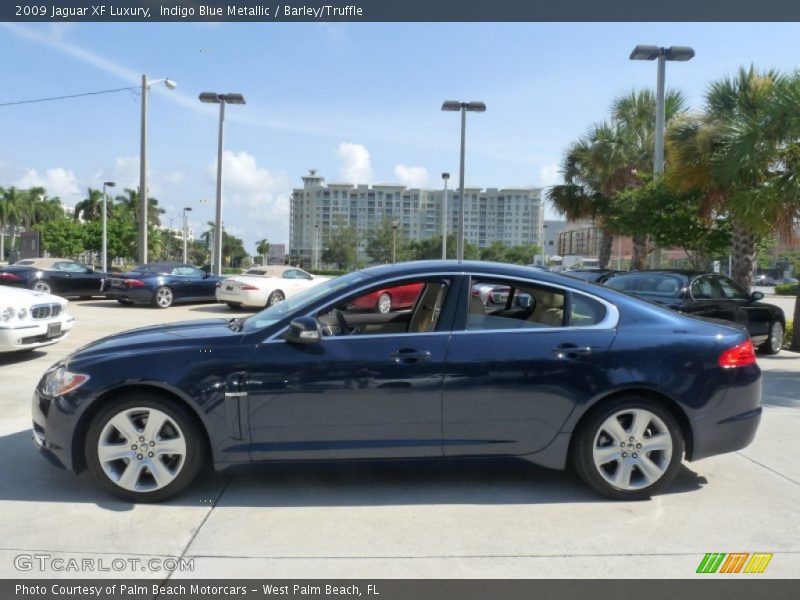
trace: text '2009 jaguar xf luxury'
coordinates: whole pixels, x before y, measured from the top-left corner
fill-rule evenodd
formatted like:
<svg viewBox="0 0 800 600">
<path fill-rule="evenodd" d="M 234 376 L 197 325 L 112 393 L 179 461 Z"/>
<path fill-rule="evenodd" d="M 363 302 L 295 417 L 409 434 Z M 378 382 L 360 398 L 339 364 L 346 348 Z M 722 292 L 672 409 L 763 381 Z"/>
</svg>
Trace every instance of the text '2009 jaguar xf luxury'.
<svg viewBox="0 0 800 600">
<path fill-rule="evenodd" d="M 33 397 L 34 443 L 52 462 L 77 472 L 87 467 L 104 489 L 132 501 L 155 501 L 171 497 L 187 487 L 209 460 L 219 470 L 251 462 L 278 460 L 377 459 L 494 456 L 515 456 L 555 469 L 571 465 L 592 488 L 615 499 L 640 499 L 660 492 L 671 482 L 682 462 L 741 449 L 753 439 L 761 414 L 761 376 L 746 329 L 675 313 L 610 289 L 523 267 L 479 262 L 432 261 L 379 266 L 329 280 L 245 319 L 213 319 L 149 327 L 107 337 L 83 347 L 47 371 Z M 381 289 L 420 283 L 422 289 L 411 309 L 371 312 L 350 310 L 357 299 Z M 486 306 L 471 290 L 486 285 L 506 287 L 505 304 Z"/>
</svg>

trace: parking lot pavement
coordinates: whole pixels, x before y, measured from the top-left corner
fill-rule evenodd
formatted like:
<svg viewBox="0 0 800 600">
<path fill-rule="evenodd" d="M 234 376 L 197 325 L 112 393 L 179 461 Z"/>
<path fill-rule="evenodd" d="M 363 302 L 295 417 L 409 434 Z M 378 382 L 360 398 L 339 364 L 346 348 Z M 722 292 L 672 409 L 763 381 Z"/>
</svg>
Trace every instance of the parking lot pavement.
<svg viewBox="0 0 800 600">
<path fill-rule="evenodd" d="M 572 473 L 549 471 L 516 461 L 493 461 L 267 465 L 231 475 L 211 475 L 177 499 L 160 505 L 133 505 L 110 498 L 94 486 L 86 473 L 77 476 L 52 468 L 34 450 L 30 441 L 29 398 L 45 368 L 76 348 L 102 335 L 152 323 L 240 314 L 218 305 L 177 306 L 167 310 L 123 306 L 97 300 L 70 304 L 78 322 L 70 338 L 50 348 L 24 356 L 0 356 L 0 577 L 54 577 L 79 575 L 52 569 L 18 572 L 13 559 L 22 554 L 42 554 L 61 559 L 95 559 L 107 567 L 113 559 L 193 558 L 195 570 L 182 572 L 152 564 L 153 571 L 129 568 L 83 575 L 150 577 L 373 577 L 691 577 L 705 552 L 771 552 L 775 555 L 763 576 L 796 577 L 800 574 L 800 462 L 800 355 L 785 352 L 758 360 L 764 372 L 764 417 L 755 443 L 740 452 L 685 465 L 669 493 L 640 503 L 609 502 L 592 494 Z"/>
</svg>

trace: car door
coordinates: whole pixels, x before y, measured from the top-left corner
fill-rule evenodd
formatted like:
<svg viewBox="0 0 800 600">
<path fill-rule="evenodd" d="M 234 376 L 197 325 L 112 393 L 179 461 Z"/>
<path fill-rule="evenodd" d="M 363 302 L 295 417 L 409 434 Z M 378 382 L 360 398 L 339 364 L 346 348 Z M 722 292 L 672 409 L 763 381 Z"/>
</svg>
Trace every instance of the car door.
<svg viewBox="0 0 800 600">
<path fill-rule="evenodd" d="M 284 341 L 280 335 L 259 345 L 255 353 L 247 385 L 252 459 L 324 459 L 432 457 L 442 456 L 442 386 L 453 313 L 457 296 L 453 291 L 452 278 L 425 284 L 431 294 L 419 302 L 414 313 L 402 315 L 365 314 L 345 314 L 345 297 L 316 313 L 323 320 L 332 315 L 334 306 L 340 309 L 345 319 L 351 319 L 354 335 L 329 335 L 316 344 L 297 345 Z M 386 322 L 404 318 L 409 321 L 401 333 L 392 328 L 368 327 L 364 319 Z"/>
<path fill-rule="evenodd" d="M 44 278 L 49 281 L 53 293 L 71 296 L 79 294 L 80 290 L 80 280 L 75 276 L 78 274 L 72 271 L 72 267 L 75 263 L 68 261 L 61 261 L 53 264 L 52 268 L 44 274 Z"/>
<path fill-rule="evenodd" d="M 752 301 L 751 295 L 741 288 L 732 280 L 724 276 L 718 275 L 714 277 L 725 298 L 735 313 L 735 320 L 747 327 L 751 337 L 760 339 L 766 337 L 769 333 L 772 317 L 772 312 L 769 308 Z"/>
<path fill-rule="evenodd" d="M 589 295 L 573 293 L 568 288 L 509 279 L 489 277 L 472 279 L 462 295 L 448 355 L 443 394 L 443 440 L 445 456 L 486 455 L 519 455 L 537 452 L 552 442 L 575 405 L 585 402 L 609 385 L 605 370 L 606 352 L 614 338 L 618 312 L 615 307 Z M 511 291 L 504 308 L 486 307 L 479 294 L 470 293 L 486 283 L 509 287 Z M 513 298 L 523 294 L 529 299 L 520 307 Z"/>
</svg>

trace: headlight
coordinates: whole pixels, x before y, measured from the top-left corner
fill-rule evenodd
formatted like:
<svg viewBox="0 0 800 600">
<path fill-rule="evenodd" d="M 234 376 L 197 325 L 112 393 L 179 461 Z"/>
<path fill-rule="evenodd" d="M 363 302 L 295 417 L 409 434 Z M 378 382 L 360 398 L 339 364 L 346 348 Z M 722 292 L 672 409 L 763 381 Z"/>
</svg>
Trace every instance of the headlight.
<svg viewBox="0 0 800 600">
<path fill-rule="evenodd" d="M 27 309 L 23 307 L 24 308 L 20 308 L 17 312 L 17 317 L 20 321 L 21 320 L 25 319 L 28 313 Z"/>
<path fill-rule="evenodd" d="M 4 321 L 9 321 L 14 317 L 15 311 L 14 307 L 5 307 L 0 314 L 0 318 Z"/>
<path fill-rule="evenodd" d="M 90 379 L 89 375 L 70 372 L 63 367 L 59 367 L 47 375 L 43 388 L 46 395 L 52 397 L 62 396 L 76 389 Z"/>
</svg>

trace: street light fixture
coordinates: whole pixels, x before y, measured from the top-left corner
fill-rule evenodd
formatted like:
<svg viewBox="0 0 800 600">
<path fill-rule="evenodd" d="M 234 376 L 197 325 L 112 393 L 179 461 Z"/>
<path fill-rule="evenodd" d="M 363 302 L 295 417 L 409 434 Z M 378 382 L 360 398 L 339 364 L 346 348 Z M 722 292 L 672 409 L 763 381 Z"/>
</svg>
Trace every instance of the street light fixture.
<svg viewBox="0 0 800 600">
<path fill-rule="evenodd" d="M 637 45 L 630 54 L 630 60 L 658 60 L 657 79 L 657 96 L 655 134 L 654 165 L 654 173 L 657 179 L 664 171 L 664 141 L 665 119 L 665 61 L 678 61 L 683 62 L 691 60 L 695 55 L 694 49 L 690 47 L 678 46 L 664 47 L 645 45 Z M 660 268 L 660 249 L 655 243 L 651 259 L 651 268 Z"/>
<path fill-rule="evenodd" d="M 464 180 L 465 158 L 465 136 L 466 112 L 485 112 L 487 106 L 482 102 L 472 101 L 468 102 L 450 101 L 445 101 L 442 105 L 441 110 L 452 112 L 461 111 L 461 135 L 460 158 L 459 193 L 459 218 L 457 248 L 457 258 L 459 261 L 463 260 L 464 248 Z"/>
<path fill-rule="evenodd" d="M 146 264 L 148 259 L 148 204 L 147 181 L 147 101 L 149 88 L 153 85 L 163 83 L 167 89 L 173 90 L 178 86 L 173 80 L 166 78 L 148 81 L 147 75 L 143 73 L 141 92 L 141 124 L 140 147 L 140 178 L 139 195 L 140 205 L 139 260 L 140 264 Z"/>
<path fill-rule="evenodd" d="M 448 198 L 448 181 L 451 175 L 447 172 L 443 172 L 442 175 L 444 186 L 442 205 L 442 224 L 441 228 L 442 236 L 442 260 L 446 260 L 447 256 L 447 220 Z"/>
<path fill-rule="evenodd" d="M 214 103 L 220 105 L 219 118 L 218 151 L 216 197 L 215 231 L 219 234 L 217 242 L 214 247 L 214 254 L 212 264 L 212 273 L 222 275 L 222 183 L 223 161 L 224 123 L 225 104 L 233 104 L 242 105 L 246 104 L 243 94 L 231 93 L 223 94 L 212 92 L 204 92 L 199 95 L 200 101 L 204 103 Z"/>
<path fill-rule="evenodd" d="M 101 261 L 102 265 L 101 269 L 103 273 L 107 272 L 107 195 L 106 188 L 115 186 L 115 182 L 111 181 L 103 182 L 103 185 L 102 232 L 102 254 Z"/>
<path fill-rule="evenodd" d="M 188 226 L 187 213 L 192 211 L 192 207 L 184 207 L 183 210 L 183 262 L 186 263 L 188 262 Z"/>
</svg>

